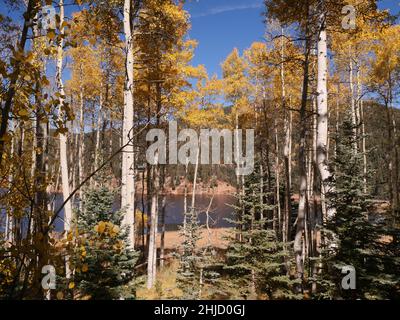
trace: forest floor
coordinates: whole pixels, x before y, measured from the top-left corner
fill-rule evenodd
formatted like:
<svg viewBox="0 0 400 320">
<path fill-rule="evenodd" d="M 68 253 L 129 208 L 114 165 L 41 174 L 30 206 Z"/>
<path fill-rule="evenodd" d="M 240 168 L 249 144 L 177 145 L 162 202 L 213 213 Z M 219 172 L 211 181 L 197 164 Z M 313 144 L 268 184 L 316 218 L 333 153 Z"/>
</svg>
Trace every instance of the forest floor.
<svg viewBox="0 0 400 320">
<path fill-rule="evenodd" d="M 214 228 L 210 229 L 210 234 L 206 228 L 201 230 L 201 238 L 198 243 L 198 247 L 203 247 L 207 245 L 209 240 L 212 246 L 220 249 L 226 249 L 228 242 L 227 238 L 233 230 L 233 228 Z M 165 234 L 165 250 L 175 250 L 179 247 L 183 240 L 179 232 L 180 231 L 167 231 Z M 157 246 L 160 247 L 160 234 L 158 234 L 157 239 Z"/>
<path fill-rule="evenodd" d="M 137 289 L 137 299 L 151 300 L 158 299 L 179 299 L 182 294 L 181 290 L 177 287 L 176 279 L 179 266 L 179 262 L 175 254 L 178 251 L 183 239 L 178 231 L 167 231 L 165 234 L 165 260 L 164 267 L 157 269 L 157 281 L 154 287 L 150 290 L 146 288 L 146 283 L 144 283 Z M 228 240 L 226 239 L 234 229 L 232 228 L 216 228 L 210 229 L 210 233 L 204 228 L 201 232 L 201 238 L 198 243 L 199 248 L 205 247 L 209 240 L 212 246 L 223 251 L 227 248 Z M 160 247 L 160 235 L 157 236 L 157 246 Z"/>
<path fill-rule="evenodd" d="M 148 300 L 171 299 L 179 299 L 182 295 L 182 291 L 177 287 L 176 278 L 179 265 L 179 261 L 175 258 L 170 261 L 162 268 L 158 268 L 157 273 L 157 281 L 155 285 L 152 289 L 146 289 L 146 283 L 142 284 L 138 289 L 136 293 L 139 300 Z"/>
</svg>

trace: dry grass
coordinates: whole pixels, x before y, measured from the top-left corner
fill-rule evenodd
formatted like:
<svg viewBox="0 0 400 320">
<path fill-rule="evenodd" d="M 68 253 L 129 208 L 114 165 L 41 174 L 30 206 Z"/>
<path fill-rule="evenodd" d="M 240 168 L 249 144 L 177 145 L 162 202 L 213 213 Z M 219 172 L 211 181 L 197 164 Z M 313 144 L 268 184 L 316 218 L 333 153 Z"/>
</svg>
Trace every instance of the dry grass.
<svg viewBox="0 0 400 320">
<path fill-rule="evenodd" d="M 210 236 L 208 233 L 207 229 L 202 229 L 202 233 L 201 238 L 198 243 L 198 247 L 203 247 L 207 245 L 208 241 L 208 237 L 210 237 L 210 241 L 213 247 L 221 249 L 226 249 L 228 242 L 225 238 L 229 236 L 229 233 L 234 229 L 226 228 L 216 228 L 214 229 L 210 229 Z M 165 250 L 175 250 L 181 245 L 182 239 L 178 231 L 169 231 L 165 233 Z M 160 234 L 158 234 L 157 239 L 157 246 L 160 247 Z"/>
<path fill-rule="evenodd" d="M 142 300 L 148 300 L 171 299 L 179 299 L 182 295 L 182 291 L 176 287 L 176 279 L 179 262 L 174 259 L 171 263 L 165 266 L 161 269 L 157 269 L 157 281 L 155 286 L 151 290 L 147 289 L 145 284 L 137 290 L 137 299 Z"/>
<path fill-rule="evenodd" d="M 167 252 L 176 251 L 181 243 L 182 239 L 178 231 L 170 231 L 165 233 L 165 241 L 168 260 L 165 261 L 165 267 L 157 269 L 157 281 L 154 287 L 150 290 L 146 288 L 146 283 L 137 289 L 137 299 L 144 300 L 175 299 L 179 299 L 182 295 L 182 291 L 177 287 L 176 282 L 177 274 L 179 265 L 179 261 L 175 258 L 171 257 Z M 227 237 L 232 229 L 226 228 L 220 228 L 218 229 L 210 229 L 210 236 L 205 228 L 202 231 L 202 237 L 198 244 L 200 248 L 206 246 L 208 242 L 208 237 L 210 237 L 210 241 L 213 246 L 220 249 L 225 249 L 228 243 L 225 237 Z M 160 235 L 157 236 L 157 245 L 159 248 L 160 242 Z"/>
</svg>

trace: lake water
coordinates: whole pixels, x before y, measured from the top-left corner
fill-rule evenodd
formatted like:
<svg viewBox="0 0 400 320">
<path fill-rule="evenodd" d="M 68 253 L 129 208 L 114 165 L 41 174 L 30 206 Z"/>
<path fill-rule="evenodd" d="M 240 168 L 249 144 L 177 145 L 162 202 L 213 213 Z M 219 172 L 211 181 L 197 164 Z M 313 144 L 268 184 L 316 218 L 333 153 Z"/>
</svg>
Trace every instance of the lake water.
<svg viewBox="0 0 400 320">
<path fill-rule="evenodd" d="M 235 201 L 235 197 L 228 195 L 215 195 L 209 212 L 210 218 L 210 227 L 217 228 L 232 227 L 233 225 L 224 219 L 233 217 L 233 209 L 231 206 Z M 179 225 L 183 225 L 183 219 L 184 195 L 167 195 L 166 200 L 165 221 L 167 230 L 177 230 Z M 195 206 L 199 213 L 199 218 L 200 224 L 205 224 L 206 220 L 206 214 L 205 214 L 210 202 L 211 196 L 207 195 L 196 195 L 196 202 Z M 63 220 L 64 216 L 64 210 L 62 210 L 54 223 L 55 231 L 58 232 L 62 232 L 64 228 L 64 224 Z M 142 197 L 139 193 L 136 197 L 136 202 L 137 208 L 143 211 L 142 205 Z M 55 199 L 56 203 L 56 210 L 61 206 L 63 198 L 62 195 L 58 194 Z M 0 232 L 4 230 L 4 211 L 0 216 Z M 113 210 L 118 210 L 120 206 L 118 201 L 116 201 Z M 25 219 L 22 220 L 22 228 L 25 229 L 27 224 Z M 188 209 L 191 204 L 191 196 L 188 196 Z M 147 208 L 143 212 L 148 213 Z M 146 196 L 144 200 L 146 201 Z"/>
<path fill-rule="evenodd" d="M 209 225 L 213 228 L 233 227 L 232 224 L 225 220 L 227 217 L 232 219 L 233 211 L 232 204 L 234 204 L 235 200 L 234 196 L 224 195 L 215 195 L 209 213 L 211 220 Z M 178 226 L 183 224 L 184 195 L 167 195 L 166 200 L 165 221 L 167 230 L 176 230 Z M 210 202 L 211 196 L 207 195 L 196 195 L 196 201 L 195 206 L 199 213 L 199 218 L 200 224 L 206 224 L 206 211 Z M 141 199 L 141 195 L 137 195 L 137 208 L 143 211 Z M 188 195 L 188 209 L 191 204 L 191 197 Z M 145 207 L 144 213 L 148 213 Z"/>
</svg>

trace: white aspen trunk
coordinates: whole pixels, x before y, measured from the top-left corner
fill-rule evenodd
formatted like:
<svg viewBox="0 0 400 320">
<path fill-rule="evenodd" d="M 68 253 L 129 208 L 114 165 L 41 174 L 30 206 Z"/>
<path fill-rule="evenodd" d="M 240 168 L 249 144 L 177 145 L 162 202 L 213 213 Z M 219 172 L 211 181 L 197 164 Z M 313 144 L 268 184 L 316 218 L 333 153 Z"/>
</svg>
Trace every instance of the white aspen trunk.
<svg viewBox="0 0 400 320">
<path fill-rule="evenodd" d="M 124 3 L 123 22 L 125 38 L 125 73 L 126 75 L 124 87 L 124 98 L 122 138 L 122 144 L 124 145 L 128 144 L 125 148 L 122 154 L 122 176 L 121 199 L 121 206 L 125 211 L 123 223 L 125 226 L 129 227 L 129 238 L 128 236 L 129 246 L 133 249 L 135 246 L 135 232 L 134 228 L 135 216 L 134 210 L 135 196 L 134 155 L 133 135 L 134 121 L 134 99 L 133 95 L 134 75 L 133 65 L 134 61 L 133 50 L 133 31 L 131 28 L 132 21 L 131 2 L 130 0 L 125 0 Z"/>
<path fill-rule="evenodd" d="M 276 189 L 276 195 L 277 215 L 278 219 L 277 224 L 278 222 L 277 230 L 277 234 L 281 234 L 282 223 L 281 222 L 281 211 L 280 190 L 280 182 L 279 161 L 279 145 L 278 132 L 276 122 L 275 125 L 275 154 L 276 152 L 275 159 L 275 169 Z"/>
<path fill-rule="evenodd" d="M 364 111 L 364 107 L 363 100 L 361 100 L 360 103 L 361 128 L 362 132 L 362 142 L 363 162 L 363 186 L 364 186 L 363 190 L 366 195 L 367 192 L 367 162 L 366 143 L 366 135 L 365 124 Z"/>
<path fill-rule="evenodd" d="M 160 248 L 160 267 L 162 268 L 164 267 L 165 251 L 165 235 L 166 227 L 165 223 L 166 205 L 166 198 L 165 189 L 163 192 L 162 199 L 161 218 L 161 222 L 160 220 L 161 225 L 161 229 Z"/>
<path fill-rule="evenodd" d="M 211 209 L 215 195 L 215 190 L 213 186 L 212 189 L 212 196 L 210 200 L 209 204 L 205 213 L 206 215 L 206 220 L 207 238 L 207 247 L 210 248 L 211 246 L 211 236 L 210 221 L 210 217 L 209 213 Z"/>
<path fill-rule="evenodd" d="M 317 201 L 317 194 L 318 190 L 317 181 L 317 175 L 318 171 L 317 164 L 317 110 L 316 101 L 314 98 L 313 103 L 313 121 L 312 130 L 313 128 L 312 137 L 312 151 L 312 172 L 313 178 L 309 187 L 313 191 L 310 195 L 310 201 L 312 198 L 312 208 L 310 211 L 312 212 L 311 231 L 312 249 L 312 253 L 314 257 L 320 256 L 321 250 L 320 240 L 321 238 L 320 225 L 322 224 L 319 213 Z M 319 270 L 321 270 L 320 265 L 318 265 L 317 261 L 312 261 L 312 274 L 315 279 Z M 311 289 L 314 294 L 317 289 L 317 282 L 313 280 Z"/>
<path fill-rule="evenodd" d="M 59 137 L 60 153 L 60 164 L 63 196 L 64 202 L 70 194 L 69 181 L 69 177 L 67 151 L 67 135 L 61 132 Z M 58 89 L 60 94 L 59 101 L 60 106 L 59 115 L 60 119 L 63 120 L 63 113 L 61 108 L 64 102 L 64 97 L 65 95 L 62 77 L 63 53 L 63 39 L 60 39 L 57 48 L 57 59 L 56 80 Z M 71 230 L 72 214 L 72 209 L 71 200 L 64 204 L 64 224 L 65 236 L 67 236 L 69 230 Z M 64 22 L 64 0 L 59 0 L 59 4 L 60 10 L 59 14 L 60 20 L 60 31 L 62 35 L 64 32 L 63 22 Z M 66 256 L 65 260 L 66 272 L 66 279 L 71 279 L 71 272 L 69 260 L 69 256 Z"/>
<path fill-rule="evenodd" d="M 239 196 L 239 207 L 241 208 L 242 216 L 244 216 L 243 215 L 242 194 L 239 171 L 240 167 L 239 158 L 239 130 L 238 132 L 239 126 L 239 116 L 237 111 L 236 110 L 235 119 L 235 138 L 237 142 L 236 144 L 235 142 L 235 153 L 237 161 L 236 166 L 236 187 L 237 193 Z M 239 233 L 237 235 L 238 240 L 241 241 L 242 235 L 242 229 L 240 225 L 239 229 Z M 239 221 L 240 219 L 241 221 L 242 217 L 238 217 Z"/>
<path fill-rule="evenodd" d="M 337 89 L 338 95 L 336 103 L 336 108 L 335 113 L 336 111 L 335 118 L 335 134 L 338 135 L 339 131 L 339 111 L 340 103 L 339 99 L 340 89 L 340 83 L 337 84 Z M 337 153 L 337 144 L 335 141 L 334 150 L 334 156 L 336 159 Z M 336 163 L 335 165 L 335 172 L 336 170 Z"/>
<path fill-rule="evenodd" d="M 103 101 L 102 92 L 100 92 L 99 111 L 97 121 L 96 143 L 95 150 L 95 169 L 97 169 L 99 165 L 100 153 L 100 133 L 102 125 L 103 119 L 103 114 L 102 116 L 103 108 Z"/>
<path fill-rule="evenodd" d="M 80 185 L 85 178 L 84 171 L 85 144 L 85 136 L 84 107 L 83 88 L 81 85 L 80 92 L 80 108 L 79 131 L 79 136 L 78 155 L 78 163 L 79 179 L 79 183 Z M 81 212 L 83 209 L 83 200 L 84 196 L 83 187 L 80 191 L 79 208 Z"/>
<path fill-rule="evenodd" d="M 77 184 L 77 180 L 79 183 L 79 161 L 75 161 L 76 158 L 79 157 L 79 140 L 80 138 L 78 133 L 79 131 L 78 126 L 79 128 L 78 121 L 79 120 L 76 120 L 72 122 L 72 136 L 71 138 L 72 142 L 72 146 L 73 148 L 71 153 L 70 151 L 70 162 L 72 166 L 72 177 L 70 177 L 72 188 L 74 190 Z M 77 202 L 78 202 L 80 196 L 77 192 L 74 197 L 75 204 Z M 77 130 L 76 134 L 75 132 L 75 127 L 76 125 Z"/>
<path fill-rule="evenodd" d="M 356 81 L 357 85 L 356 98 L 356 106 L 355 104 L 356 112 L 356 118 L 357 130 L 360 130 L 359 126 L 360 126 L 361 119 L 360 110 L 360 104 L 362 91 L 360 75 L 360 69 L 359 62 L 357 62 L 356 65 Z"/>
<path fill-rule="evenodd" d="M 322 193 L 326 195 L 329 190 L 328 180 L 331 176 L 327 162 L 327 156 L 328 152 L 327 148 L 328 130 L 328 102 L 327 81 L 328 73 L 327 66 L 328 68 L 327 59 L 327 37 L 325 19 L 325 14 L 321 13 L 319 18 L 320 20 L 320 32 L 318 40 L 318 65 L 317 88 L 317 106 L 318 110 L 317 127 L 317 162 L 323 187 Z M 329 218 L 335 216 L 335 209 L 330 205 L 327 209 L 327 215 Z"/>
<path fill-rule="evenodd" d="M 184 206 L 183 211 L 184 209 L 183 226 L 184 233 L 186 236 L 187 226 L 187 212 L 188 214 L 187 206 L 188 190 L 187 185 L 188 167 L 188 163 L 189 159 L 190 158 L 186 157 L 185 167 L 184 188 Z"/>
<path fill-rule="evenodd" d="M 367 191 L 367 161 L 366 146 L 365 123 L 363 106 L 362 91 L 361 74 L 360 70 L 360 66 L 358 63 L 357 74 L 357 100 L 358 108 L 357 106 L 358 114 L 358 123 L 361 127 L 361 148 L 363 156 L 363 191 L 366 195 Z"/>
<path fill-rule="evenodd" d="M 69 181 L 69 177 L 67 155 L 67 135 L 61 132 L 59 136 L 60 154 L 60 162 L 62 185 L 62 189 L 64 201 L 70 194 Z M 62 77 L 63 55 L 63 39 L 60 39 L 57 48 L 57 64 L 56 79 L 58 90 L 60 95 L 59 100 L 60 107 L 59 114 L 60 120 L 63 120 L 63 112 L 61 108 L 64 103 L 64 97 L 65 95 L 63 82 Z M 71 226 L 72 216 L 72 206 L 69 200 L 64 207 L 64 227 L 65 231 L 69 231 Z M 64 0 L 59 0 L 59 4 L 60 10 L 59 14 L 60 20 L 60 31 L 62 35 L 64 32 L 64 28 L 62 25 L 64 21 Z"/>
<path fill-rule="evenodd" d="M 239 174 L 240 164 L 238 158 L 239 160 L 239 138 L 238 134 L 239 124 L 239 118 L 238 113 L 236 110 L 235 119 L 235 138 L 237 142 L 235 145 L 235 150 L 236 158 L 238 162 L 236 164 L 236 175 L 237 191 L 239 194 L 240 190 L 240 178 Z"/>
<path fill-rule="evenodd" d="M 291 213 L 291 187 L 290 183 L 291 165 L 291 111 L 287 110 L 286 101 L 285 75 L 284 62 L 285 55 L 284 52 L 285 47 L 284 44 L 284 30 L 282 27 L 281 32 L 281 67 L 280 69 L 281 75 L 282 106 L 284 114 L 284 127 L 285 137 L 283 155 L 284 153 L 285 175 L 285 215 L 283 220 L 282 237 L 283 241 L 286 242 L 289 240 Z"/>
<path fill-rule="evenodd" d="M 351 56 L 350 55 L 349 66 L 349 79 L 350 89 L 351 109 L 351 117 L 353 128 L 353 136 L 354 142 L 353 144 L 354 154 L 357 154 L 357 144 L 356 140 L 357 134 L 357 125 L 356 112 L 356 108 L 354 96 L 354 92 L 353 73 L 353 61 Z"/>
<path fill-rule="evenodd" d="M 194 214 L 195 208 L 196 188 L 197 186 L 197 179 L 199 162 L 200 148 L 199 144 L 197 147 L 196 160 L 194 175 L 193 182 L 192 196 L 191 203 L 191 210 L 192 214 Z"/>
<path fill-rule="evenodd" d="M 156 241 L 158 225 L 158 201 L 159 183 L 158 156 L 159 158 L 158 150 L 155 154 L 155 164 L 153 168 L 153 179 L 154 179 L 152 191 L 151 202 L 151 218 L 150 233 L 148 251 L 147 274 L 147 288 L 150 289 L 154 286 L 156 274 L 156 252 L 157 250 Z"/>
</svg>

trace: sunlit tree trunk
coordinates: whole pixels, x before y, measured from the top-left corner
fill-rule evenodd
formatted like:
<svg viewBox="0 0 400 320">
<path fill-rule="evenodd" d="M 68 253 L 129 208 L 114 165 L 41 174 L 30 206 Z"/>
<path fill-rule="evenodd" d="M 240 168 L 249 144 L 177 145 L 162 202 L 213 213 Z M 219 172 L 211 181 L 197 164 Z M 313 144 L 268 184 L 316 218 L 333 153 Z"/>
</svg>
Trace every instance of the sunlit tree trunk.
<svg viewBox="0 0 400 320">
<path fill-rule="evenodd" d="M 326 17 L 324 13 L 321 13 L 319 19 L 319 24 L 320 30 L 317 47 L 318 53 L 318 64 L 317 87 L 317 106 L 318 110 L 317 127 L 317 162 L 321 179 L 322 187 L 323 188 L 322 193 L 326 196 L 327 192 L 334 186 L 329 185 L 329 178 L 331 177 L 331 173 L 328 167 L 327 159 L 328 151 L 327 147 L 328 137 L 328 102 L 327 81 L 328 73 L 327 66 L 328 68 L 327 48 Z M 333 217 L 335 213 L 335 208 L 331 206 L 327 206 L 327 217 Z"/>
<path fill-rule="evenodd" d="M 81 84 L 80 91 L 80 104 L 79 131 L 79 143 L 77 147 L 78 147 L 78 157 L 79 185 L 85 178 L 84 168 L 85 148 L 85 121 L 84 114 L 85 116 L 84 107 L 84 92 L 83 87 Z M 82 212 L 83 209 L 83 203 L 84 193 L 82 189 L 80 191 L 80 195 L 79 208 Z M 82 82 L 82 77 L 81 80 Z"/>
<path fill-rule="evenodd" d="M 151 201 L 151 216 L 150 218 L 151 222 L 150 229 L 150 233 L 148 250 L 147 275 L 147 288 L 150 289 L 153 287 L 156 280 L 156 256 L 157 250 L 156 241 L 158 229 L 158 196 L 160 184 L 159 181 L 159 176 L 160 176 L 158 160 L 159 155 L 157 150 L 155 157 L 155 163 L 156 163 L 153 167 L 153 183 Z"/>
<path fill-rule="evenodd" d="M 358 150 L 357 145 L 357 138 L 356 140 L 357 134 L 357 125 L 356 106 L 354 96 L 354 85 L 353 74 L 354 70 L 353 65 L 353 59 L 350 55 L 349 66 L 349 78 L 350 92 L 351 112 L 351 117 L 353 128 L 353 136 L 354 142 L 353 144 L 354 154 L 357 154 Z"/>
<path fill-rule="evenodd" d="M 280 189 L 280 185 L 279 156 L 279 142 L 277 126 L 276 121 L 275 122 L 275 186 L 276 184 L 275 193 L 276 202 L 277 220 L 277 226 L 276 231 L 278 235 L 280 235 L 282 230 L 281 211 Z"/>
<path fill-rule="evenodd" d="M 70 194 L 69 181 L 68 161 L 67 144 L 67 135 L 64 133 L 60 133 L 59 137 L 60 155 L 60 161 L 62 186 L 63 198 L 67 199 Z M 58 43 L 57 50 L 57 62 L 56 79 L 58 91 L 60 95 L 59 100 L 60 109 L 59 110 L 59 116 L 60 120 L 64 121 L 64 113 L 62 109 L 64 103 L 64 99 L 65 95 L 63 81 L 62 77 L 63 59 L 63 46 L 64 42 L 61 38 Z M 68 201 L 64 207 L 64 228 L 67 232 L 70 230 L 72 218 L 72 208 L 71 201 Z M 62 35 L 64 32 L 63 21 L 64 23 L 64 1 L 60 0 L 59 3 L 60 31 Z"/>
<path fill-rule="evenodd" d="M 357 97 L 359 116 L 359 124 L 361 127 L 361 148 L 363 156 L 363 190 L 366 195 L 367 192 L 367 165 L 366 135 L 365 124 L 364 111 L 364 107 L 362 95 L 363 94 L 360 71 L 360 66 L 359 64 L 357 71 Z"/>
<path fill-rule="evenodd" d="M 103 97 L 102 92 L 100 92 L 99 111 L 97 121 L 96 141 L 95 150 L 95 158 L 94 165 L 95 169 L 97 169 L 99 165 L 99 161 L 101 153 L 100 151 L 101 145 L 101 134 L 103 119 Z"/>
<path fill-rule="evenodd" d="M 187 202 L 188 196 L 188 187 L 187 183 L 188 175 L 188 168 L 189 162 L 188 164 L 189 159 L 186 155 L 185 167 L 184 186 L 184 194 L 183 215 L 184 213 L 183 220 L 183 226 L 184 234 L 186 234 L 187 228 L 187 222 L 188 204 L 187 206 L 188 200 Z"/>
<path fill-rule="evenodd" d="M 134 205 L 135 201 L 134 150 L 134 134 L 133 130 L 134 126 L 134 99 L 133 92 L 134 78 L 133 33 L 132 27 L 133 23 L 132 0 L 125 0 L 123 11 L 123 23 L 125 39 L 125 72 L 124 95 L 123 120 L 122 137 L 122 145 L 127 145 L 122 154 L 122 176 L 121 199 L 121 206 L 125 211 L 123 222 L 125 226 L 129 227 L 129 232 L 128 241 L 131 248 L 135 247 L 135 235 L 134 224 L 135 220 Z"/>
</svg>

